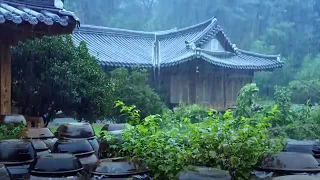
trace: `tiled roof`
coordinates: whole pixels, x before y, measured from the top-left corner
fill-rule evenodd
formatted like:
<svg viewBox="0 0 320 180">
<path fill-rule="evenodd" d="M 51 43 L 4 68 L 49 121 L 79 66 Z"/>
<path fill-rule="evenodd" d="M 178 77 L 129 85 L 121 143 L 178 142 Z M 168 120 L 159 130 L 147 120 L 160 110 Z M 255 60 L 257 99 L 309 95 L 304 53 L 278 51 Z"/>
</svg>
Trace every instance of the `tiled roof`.
<svg viewBox="0 0 320 180">
<path fill-rule="evenodd" d="M 236 53 L 226 52 L 213 52 L 197 49 L 197 53 L 189 52 L 179 57 L 175 58 L 170 61 L 161 64 L 162 67 L 172 66 L 183 63 L 187 61 L 190 61 L 196 58 L 202 59 L 212 64 L 223 67 L 228 68 L 238 69 L 257 70 L 273 69 L 274 68 L 282 67 L 283 63 L 280 60 L 280 56 L 267 56 L 263 55 L 259 56 L 257 54 L 245 53 L 246 51 L 241 50 L 237 49 Z"/>
<path fill-rule="evenodd" d="M 283 66 L 279 55 L 264 55 L 246 51 L 239 49 L 231 43 L 221 28 L 217 23 L 217 19 L 213 18 L 202 23 L 179 30 L 175 29 L 167 31 L 155 32 L 150 32 L 136 31 L 96 26 L 84 25 L 79 29 L 74 31 L 73 38 L 77 45 L 82 41 L 86 41 L 90 53 L 98 58 L 99 62 L 103 65 L 112 66 L 130 67 L 134 66 L 149 67 L 165 67 L 174 65 L 197 58 L 202 59 L 212 64 L 228 68 L 247 69 L 257 70 L 270 69 Z M 204 45 L 214 38 L 217 39 L 226 52 L 213 52 L 204 49 Z"/>
<path fill-rule="evenodd" d="M 48 25 L 52 25 L 56 23 L 62 26 L 67 26 L 72 23 L 73 24 L 79 24 L 79 20 L 74 13 L 67 11 L 63 9 L 63 3 L 59 0 L 53 1 L 55 0 L 42 0 L 41 2 L 38 0 L 0 0 L 0 24 L 7 23 L 5 22 L 10 22 L 15 24 L 19 24 L 26 23 L 33 25 L 43 24 Z M 56 5 L 54 4 L 60 1 L 60 4 Z"/>
<path fill-rule="evenodd" d="M 90 54 L 96 57 L 102 65 L 113 66 L 122 66 L 126 67 L 135 66 L 150 67 L 154 66 L 153 58 L 153 54 L 154 34 L 135 31 L 124 31 L 116 29 L 108 28 L 104 28 L 92 26 L 83 25 L 79 31 L 74 31 L 73 38 L 76 44 L 80 43 L 81 41 L 85 41 L 88 47 Z"/>
</svg>

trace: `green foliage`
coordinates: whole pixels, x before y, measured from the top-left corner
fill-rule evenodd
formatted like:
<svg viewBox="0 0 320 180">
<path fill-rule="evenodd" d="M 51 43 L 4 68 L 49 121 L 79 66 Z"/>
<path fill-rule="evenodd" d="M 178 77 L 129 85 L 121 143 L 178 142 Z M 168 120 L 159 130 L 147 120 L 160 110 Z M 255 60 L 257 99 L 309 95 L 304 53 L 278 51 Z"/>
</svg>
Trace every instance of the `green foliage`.
<svg viewBox="0 0 320 180">
<path fill-rule="evenodd" d="M 57 111 L 61 110 L 66 114 L 72 115 L 79 119 L 83 119 L 93 122 L 98 119 L 102 119 L 108 115 L 113 103 L 109 99 L 113 91 L 113 89 L 105 75 L 98 64 L 96 59 L 89 55 L 86 45 L 83 43 L 76 47 L 73 43 L 70 36 L 62 36 L 58 37 L 47 37 L 19 44 L 17 47 L 13 48 L 13 77 L 13 99 L 16 103 L 16 106 L 20 108 L 22 114 L 32 116 L 41 116 L 47 112 L 52 119 Z"/>
<path fill-rule="evenodd" d="M 186 168 L 190 168 L 194 165 L 204 165 L 214 167 L 219 167 L 228 171 L 234 178 L 241 179 L 248 179 L 250 176 L 250 171 L 261 159 L 265 154 L 279 151 L 282 147 L 282 140 L 272 140 L 272 135 L 270 131 L 272 121 L 279 118 L 277 117 L 278 113 L 277 106 L 265 111 L 251 111 L 251 117 L 238 116 L 229 111 L 222 115 L 213 110 L 208 111 L 204 116 L 203 110 L 197 109 L 193 111 L 194 107 L 187 108 L 181 107 L 178 110 L 179 114 L 167 113 L 163 115 L 154 115 L 148 116 L 141 122 L 138 112 L 132 109 L 134 107 L 127 107 L 124 103 L 118 102 L 118 106 L 124 111 L 128 111 L 132 121 L 137 122 L 135 126 L 127 126 L 123 134 L 123 140 L 122 151 L 127 152 L 132 157 L 144 159 L 156 179 L 175 179 L 177 174 L 182 170 Z M 242 109 L 247 109 L 252 107 L 252 99 L 253 95 L 258 89 L 253 85 L 247 85 L 242 91 L 237 103 L 242 105 Z M 195 118 L 196 112 L 200 113 L 201 120 L 196 123 L 190 121 Z M 176 118 L 181 112 L 191 112 L 188 116 L 183 114 L 183 118 Z M 250 100 L 244 98 L 249 98 Z"/>
<path fill-rule="evenodd" d="M 290 89 L 285 87 L 275 87 L 275 102 L 279 108 L 278 108 L 280 112 L 278 117 L 281 118 L 276 121 L 273 121 L 273 131 L 274 135 L 282 135 L 294 139 L 304 140 L 305 139 L 319 139 L 320 135 L 320 131 L 317 127 L 320 122 L 320 107 L 317 105 L 311 107 L 310 101 L 308 101 L 304 104 L 296 105 L 297 104 L 292 104 L 291 99 L 292 94 Z"/>
<path fill-rule="evenodd" d="M 165 106 L 162 102 L 159 95 L 149 86 L 148 81 L 147 75 L 147 71 L 143 70 L 137 71 L 139 70 L 129 70 L 124 68 L 120 68 L 110 72 L 111 83 L 113 84 L 115 90 L 111 97 L 113 101 L 120 101 L 128 105 L 133 106 L 140 110 L 140 115 L 142 119 L 148 115 L 153 114 L 161 114 Z M 114 119 L 118 122 L 127 122 L 130 117 L 122 112 L 119 113 L 119 108 L 115 108 L 111 114 Z"/>
<path fill-rule="evenodd" d="M 22 131 L 25 127 L 25 125 L 21 123 L 21 124 L 18 125 L 14 124 L 0 125 L 0 140 L 9 139 L 16 139 L 20 138 L 20 136 L 22 132 Z"/>
<path fill-rule="evenodd" d="M 196 142 L 200 145 L 199 150 L 200 152 L 197 158 L 201 160 L 202 163 L 210 167 L 219 165 L 223 169 L 228 170 L 231 176 L 237 179 L 249 179 L 250 175 L 250 170 L 257 165 L 257 164 L 265 154 L 272 153 L 281 150 L 282 146 L 281 141 L 275 141 L 271 140 L 271 135 L 269 129 L 271 126 L 270 122 L 274 119 L 277 109 L 275 108 L 269 111 L 267 116 L 262 116 L 260 113 L 256 114 L 251 118 L 242 117 L 240 122 L 238 118 L 233 116 L 231 111 L 227 111 L 222 118 L 214 117 L 200 124 L 200 126 L 197 130 L 198 138 L 191 140 Z M 191 142 L 193 146 L 195 143 Z"/>
<path fill-rule="evenodd" d="M 176 121 L 182 121 L 187 118 L 189 118 L 190 119 L 192 123 L 198 123 L 202 121 L 207 117 L 209 110 L 203 106 L 195 104 L 193 105 L 187 105 L 181 104 L 180 106 L 174 109 L 173 115 L 173 119 Z"/>
<path fill-rule="evenodd" d="M 238 117 L 251 117 L 253 113 L 253 108 L 255 97 L 255 95 L 259 90 L 256 84 L 248 84 L 241 89 L 237 98 L 237 102 L 236 104 L 237 108 L 235 111 L 235 116 Z"/>
<path fill-rule="evenodd" d="M 100 143 L 100 146 L 101 148 L 102 146 L 104 151 L 102 151 L 102 147 L 99 153 L 103 153 L 100 155 L 106 158 L 121 157 L 126 156 L 127 152 L 126 152 L 123 150 L 121 133 L 111 133 L 107 131 L 101 131 L 100 134 L 100 139 L 102 143 Z"/>
</svg>

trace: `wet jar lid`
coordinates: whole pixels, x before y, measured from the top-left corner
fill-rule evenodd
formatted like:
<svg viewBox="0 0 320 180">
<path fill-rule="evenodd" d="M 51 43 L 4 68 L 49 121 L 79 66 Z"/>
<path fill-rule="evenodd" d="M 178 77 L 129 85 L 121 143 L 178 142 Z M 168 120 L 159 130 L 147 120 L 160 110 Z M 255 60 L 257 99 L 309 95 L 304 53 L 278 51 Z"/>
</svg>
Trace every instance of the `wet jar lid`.
<svg viewBox="0 0 320 180">
<path fill-rule="evenodd" d="M 34 175 L 36 174 L 45 175 L 64 175 L 68 174 L 68 175 L 77 173 L 83 170 L 83 166 L 81 163 L 74 155 L 70 154 L 60 154 L 50 153 L 52 154 L 39 155 L 36 159 L 30 166 L 30 173 Z"/>
<path fill-rule="evenodd" d="M 25 129 L 23 133 L 23 138 L 28 139 L 43 139 L 54 138 L 54 135 L 49 128 L 27 128 L 29 129 Z"/>
<path fill-rule="evenodd" d="M 125 128 L 125 124 L 107 124 L 103 126 L 101 130 L 102 131 L 115 131 L 124 130 Z"/>
<path fill-rule="evenodd" d="M 49 148 L 46 143 L 40 140 L 31 140 L 32 143 L 36 151 L 39 152 L 49 150 Z"/>
<path fill-rule="evenodd" d="M 0 124 L 20 124 L 22 123 L 26 125 L 27 124 L 26 121 L 25 117 L 21 115 L 0 115 Z"/>
<path fill-rule="evenodd" d="M 76 155 L 91 154 L 95 153 L 94 152 L 94 150 L 88 140 L 82 139 L 72 139 L 68 140 L 57 140 L 53 147 L 52 153 L 68 153 Z"/>
<path fill-rule="evenodd" d="M 0 141 L 0 164 L 10 165 L 17 164 L 30 163 L 35 159 L 36 155 L 36 151 L 31 141 L 27 140 L 14 139 L 12 140 L 4 140 Z"/>
<path fill-rule="evenodd" d="M 85 139 L 94 138 L 95 134 L 93 129 L 91 125 L 88 123 L 66 123 L 68 124 L 63 124 L 58 127 L 57 132 L 56 132 L 58 137 L 56 138 L 80 138 Z"/>
<path fill-rule="evenodd" d="M 134 162 L 130 162 L 130 160 L 126 158 L 110 158 L 108 159 L 103 159 L 99 160 L 97 167 L 93 170 L 92 169 L 92 174 L 97 175 L 105 175 L 111 177 L 124 177 L 148 173 L 149 171 L 144 162 L 142 160 L 141 163 Z"/>
<path fill-rule="evenodd" d="M 259 168 L 261 170 L 265 171 L 282 172 L 286 172 L 290 173 L 297 172 L 320 172 L 320 169 L 319 164 L 315 158 L 312 155 L 303 153 L 287 152 L 281 152 L 271 156 L 266 156 L 263 160 Z"/>
<path fill-rule="evenodd" d="M 276 177 L 272 180 L 320 180 L 320 178 L 319 177 L 304 175 L 291 175 L 287 176 Z"/>
</svg>

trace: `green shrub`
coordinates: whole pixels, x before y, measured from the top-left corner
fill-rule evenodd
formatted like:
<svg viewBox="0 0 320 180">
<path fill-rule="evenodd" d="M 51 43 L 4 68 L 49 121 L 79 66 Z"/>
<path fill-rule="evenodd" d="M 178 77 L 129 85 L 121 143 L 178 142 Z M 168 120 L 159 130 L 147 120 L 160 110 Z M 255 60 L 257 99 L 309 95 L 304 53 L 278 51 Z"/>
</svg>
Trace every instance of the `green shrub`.
<svg viewBox="0 0 320 180">
<path fill-rule="evenodd" d="M 277 152 L 282 149 L 282 140 L 273 140 L 270 130 L 272 121 L 276 120 L 279 113 L 277 106 L 263 111 L 251 111 L 250 117 L 238 116 L 230 111 L 228 111 L 223 115 L 218 114 L 215 110 L 209 110 L 205 116 L 200 110 L 201 120 L 196 123 L 192 123 L 195 113 L 189 113 L 192 117 L 182 114 L 183 118 L 179 118 L 175 119 L 176 114 L 152 115 L 140 120 L 139 111 L 135 111 L 133 107 L 127 107 L 122 103 L 118 103 L 119 107 L 124 111 L 128 112 L 137 126 L 128 126 L 125 130 L 123 136 L 124 143 L 122 147 L 124 151 L 129 153 L 130 157 L 144 159 L 155 177 L 155 179 L 175 179 L 177 174 L 182 170 L 197 165 L 203 165 L 220 168 L 228 171 L 233 178 L 240 179 L 248 179 L 250 176 L 250 170 L 257 165 L 257 164 L 265 154 Z M 243 93 L 250 97 L 257 91 L 251 91 L 254 85 L 249 85 L 244 88 Z M 252 103 L 248 103 L 247 99 L 239 98 L 238 104 L 243 104 L 242 108 L 252 107 Z M 181 107 L 180 111 L 187 111 Z"/>
<path fill-rule="evenodd" d="M 1 125 L 0 126 L 0 140 L 9 139 L 15 139 L 20 138 L 20 136 L 22 132 L 22 131 L 25 127 L 25 125 L 23 124 L 18 125 L 18 126 L 14 124 L 9 124 L 3 125 L 5 124 Z"/>
<path fill-rule="evenodd" d="M 275 102 L 278 107 L 280 114 L 278 117 L 281 118 L 277 121 L 273 121 L 273 127 L 272 131 L 275 136 L 280 135 L 286 136 L 286 137 L 299 140 L 310 139 L 320 139 L 320 131 L 318 127 L 320 124 L 320 108 L 317 104 L 312 106 L 309 100 L 304 104 L 292 104 L 291 100 L 292 90 L 287 87 L 275 87 Z"/>
<path fill-rule="evenodd" d="M 173 115 L 173 120 L 183 121 L 186 118 L 190 118 L 191 122 L 194 123 L 198 123 L 202 121 L 207 117 L 209 110 L 203 106 L 195 104 L 193 105 L 186 105 L 182 104 L 174 110 Z"/>
<path fill-rule="evenodd" d="M 111 82 L 114 86 L 114 92 L 110 100 L 116 101 L 120 101 L 130 106 L 134 106 L 140 110 L 140 116 L 143 118 L 151 114 L 161 114 L 165 107 L 160 98 L 160 96 L 148 85 L 147 71 L 143 70 L 129 70 L 124 68 L 120 68 L 114 70 L 110 72 L 110 76 Z M 124 112 L 120 113 L 118 107 L 112 110 L 111 116 L 116 122 L 121 123 L 127 122 L 130 117 Z"/>
</svg>

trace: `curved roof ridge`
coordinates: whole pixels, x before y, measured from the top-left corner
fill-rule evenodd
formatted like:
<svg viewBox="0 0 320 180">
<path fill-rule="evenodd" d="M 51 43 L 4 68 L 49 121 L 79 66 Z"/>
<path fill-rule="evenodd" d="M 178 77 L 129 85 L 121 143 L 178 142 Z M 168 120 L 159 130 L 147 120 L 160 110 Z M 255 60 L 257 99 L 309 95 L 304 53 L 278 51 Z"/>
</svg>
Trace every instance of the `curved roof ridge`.
<svg viewBox="0 0 320 180">
<path fill-rule="evenodd" d="M 227 57 L 234 56 L 235 54 L 231 52 L 225 51 L 212 51 L 204 49 L 199 49 L 201 53 L 202 51 L 203 53 L 215 56 L 222 56 Z"/>
<path fill-rule="evenodd" d="M 279 58 L 280 56 L 280 54 L 276 55 L 269 55 L 257 53 L 249 51 L 248 51 L 241 49 L 237 48 L 236 51 L 237 52 L 238 52 L 248 55 L 257 57 L 266 58 Z"/>
<path fill-rule="evenodd" d="M 88 33 L 107 34 L 114 34 L 131 35 L 135 35 L 140 36 L 138 35 L 147 36 L 162 36 L 178 34 L 182 32 L 188 31 L 194 29 L 201 28 L 199 27 L 205 26 L 205 29 L 210 25 L 215 18 L 211 18 L 211 19 L 205 21 L 194 25 L 179 29 L 175 28 L 167 30 L 161 31 L 142 31 L 125 29 L 108 27 L 91 25 L 81 25 L 81 27 L 80 28 L 75 30 L 74 32 L 84 32 Z"/>
<path fill-rule="evenodd" d="M 159 35 L 163 35 L 163 36 L 175 34 L 178 34 L 182 32 L 187 31 L 194 29 L 197 29 L 203 26 L 204 26 L 206 27 L 202 30 L 204 30 L 211 24 L 213 23 L 211 22 L 215 20 L 214 16 L 213 18 L 210 18 L 210 19 L 199 23 L 194 25 L 179 29 L 175 30 L 177 31 L 166 32 L 168 33 L 157 34 Z"/>
<path fill-rule="evenodd" d="M 216 18 L 212 18 L 210 24 L 198 35 L 192 39 L 190 43 L 197 43 L 203 38 L 205 38 L 203 37 L 207 35 L 207 33 L 208 33 L 214 28 L 217 22 L 217 19 Z"/>
<path fill-rule="evenodd" d="M 73 32 L 82 32 L 96 34 L 116 34 L 129 35 L 148 36 L 152 37 L 156 34 L 152 32 L 141 31 L 124 29 L 107 27 L 102 26 L 88 25 L 81 25 L 81 27 Z"/>
</svg>

